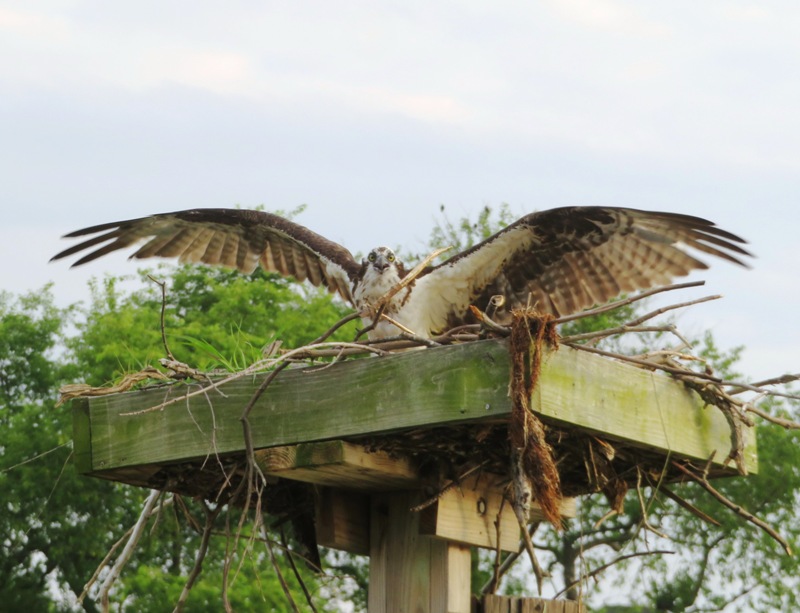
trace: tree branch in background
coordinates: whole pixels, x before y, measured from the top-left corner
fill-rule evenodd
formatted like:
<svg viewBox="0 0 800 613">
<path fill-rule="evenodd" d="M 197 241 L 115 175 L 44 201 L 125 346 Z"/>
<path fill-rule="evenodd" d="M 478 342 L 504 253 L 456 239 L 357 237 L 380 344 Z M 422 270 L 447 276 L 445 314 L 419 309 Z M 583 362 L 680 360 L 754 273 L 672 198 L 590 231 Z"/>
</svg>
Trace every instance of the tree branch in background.
<svg viewBox="0 0 800 613">
<path fill-rule="evenodd" d="M 652 555 L 671 555 L 676 552 L 668 550 L 654 550 L 628 554 L 620 556 L 609 562 L 589 572 L 584 574 L 578 579 L 557 593 L 555 596 L 557 598 L 572 589 L 591 578 L 593 578 L 609 568 L 625 560 L 637 557 Z"/>
</svg>

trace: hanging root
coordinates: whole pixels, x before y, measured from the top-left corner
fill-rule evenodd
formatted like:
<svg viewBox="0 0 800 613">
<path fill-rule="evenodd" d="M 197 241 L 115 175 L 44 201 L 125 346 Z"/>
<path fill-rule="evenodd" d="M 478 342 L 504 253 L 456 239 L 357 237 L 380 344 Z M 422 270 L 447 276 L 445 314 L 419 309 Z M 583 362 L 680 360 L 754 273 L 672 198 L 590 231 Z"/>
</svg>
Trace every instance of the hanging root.
<svg viewBox="0 0 800 613">
<path fill-rule="evenodd" d="M 530 399 L 539 377 L 544 343 L 557 348 L 558 340 L 551 315 L 535 315 L 530 310 L 515 310 L 512 314 L 510 349 L 512 361 L 511 387 L 512 411 L 509 432 L 511 447 L 511 470 L 514 486 L 514 509 L 518 518 L 529 518 L 532 498 L 540 505 L 544 516 L 557 530 L 561 528 L 560 506 L 561 498 L 560 480 L 551 446 L 546 442 L 544 425 L 530 409 Z"/>
</svg>

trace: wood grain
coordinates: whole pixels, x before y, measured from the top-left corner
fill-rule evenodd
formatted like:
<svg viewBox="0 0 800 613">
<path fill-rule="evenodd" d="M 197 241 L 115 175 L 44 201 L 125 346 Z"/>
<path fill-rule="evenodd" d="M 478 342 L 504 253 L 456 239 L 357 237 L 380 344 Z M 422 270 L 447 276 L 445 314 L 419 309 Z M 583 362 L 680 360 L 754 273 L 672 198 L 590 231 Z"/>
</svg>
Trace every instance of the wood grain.
<svg viewBox="0 0 800 613">
<path fill-rule="evenodd" d="M 289 369 L 279 375 L 253 408 L 250 419 L 256 449 L 362 435 L 385 434 L 404 429 L 481 421 L 505 421 L 511 409 L 508 397 L 509 361 L 505 340 L 490 340 L 341 363 L 323 370 Z M 606 358 L 565 347 L 547 354 L 531 406 L 546 422 L 577 427 L 673 456 L 704 460 L 714 451 L 721 462 L 731 447 L 731 433 L 724 416 L 714 407 L 706 407 L 700 397 L 669 377 Z M 121 413 L 139 411 L 182 396 L 200 386 L 179 384 L 75 402 L 76 454 L 85 473 L 141 464 L 177 462 L 244 450 L 240 413 L 264 376 L 259 374 L 228 383 L 221 392 L 214 390 L 156 411 L 126 416 Z M 754 432 L 746 431 L 745 462 L 750 473 L 758 470 Z"/>
</svg>

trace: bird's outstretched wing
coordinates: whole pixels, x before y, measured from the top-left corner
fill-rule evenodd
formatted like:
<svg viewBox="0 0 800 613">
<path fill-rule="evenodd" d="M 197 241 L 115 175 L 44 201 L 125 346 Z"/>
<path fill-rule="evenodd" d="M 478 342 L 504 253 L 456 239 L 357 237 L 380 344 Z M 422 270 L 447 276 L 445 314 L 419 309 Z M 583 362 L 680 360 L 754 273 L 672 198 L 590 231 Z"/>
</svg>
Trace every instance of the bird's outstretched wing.
<svg viewBox="0 0 800 613">
<path fill-rule="evenodd" d="M 94 236 L 57 254 L 51 261 L 88 251 L 71 266 L 76 266 L 89 262 L 109 253 L 142 243 L 130 258 L 164 257 L 176 258 L 183 263 L 202 263 L 237 269 L 249 274 L 259 265 L 266 270 L 293 277 L 299 281 L 308 280 L 316 286 L 322 285 L 352 302 L 351 287 L 360 267 L 348 250 L 304 227 L 279 216 L 259 211 L 231 209 L 194 209 L 93 226 L 67 234 L 65 238 Z"/>
<path fill-rule="evenodd" d="M 470 303 L 484 309 L 492 295 L 504 295 L 507 308 L 529 304 L 542 311 L 558 316 L 577 312 L 594 304 L 602 304 L 622 293 L 669 283 L 674 278 L 708 266 L 689 253 L 693 249 L 746 267 L 739 257 L 751 255 L 740 246 L 744 240 L 715 226 L 712 222 L 694 216 L 611 207 L 565 207 L 529 214 L 484 241 L 458 254 L 434 268 L 418 282 L 416 291 L 422 290 L 433 320 L 431 328 L 440 331 L 464 322 Z"/>
</svg>

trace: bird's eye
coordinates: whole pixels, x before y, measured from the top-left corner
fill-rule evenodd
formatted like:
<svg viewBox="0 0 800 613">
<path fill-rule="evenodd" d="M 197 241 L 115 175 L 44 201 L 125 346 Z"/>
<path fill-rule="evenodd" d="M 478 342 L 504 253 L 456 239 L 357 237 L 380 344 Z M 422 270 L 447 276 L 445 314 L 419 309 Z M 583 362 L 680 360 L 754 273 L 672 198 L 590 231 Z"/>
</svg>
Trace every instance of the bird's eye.
<svg viewBox="0 0 800 613">
<path fill-rule="evenodd" d="M 374 252 L 370 252 L 368 256 L 368 260 L 373 263 L 376 259 L 376 255 Z"/>
<path fill-rule="evenodd" d="M 389 262 L 394 262 L 395 258 L 395 255 L 393 254 L 389 254 L 387 259 L 388 259 Z"/>
</svg>

